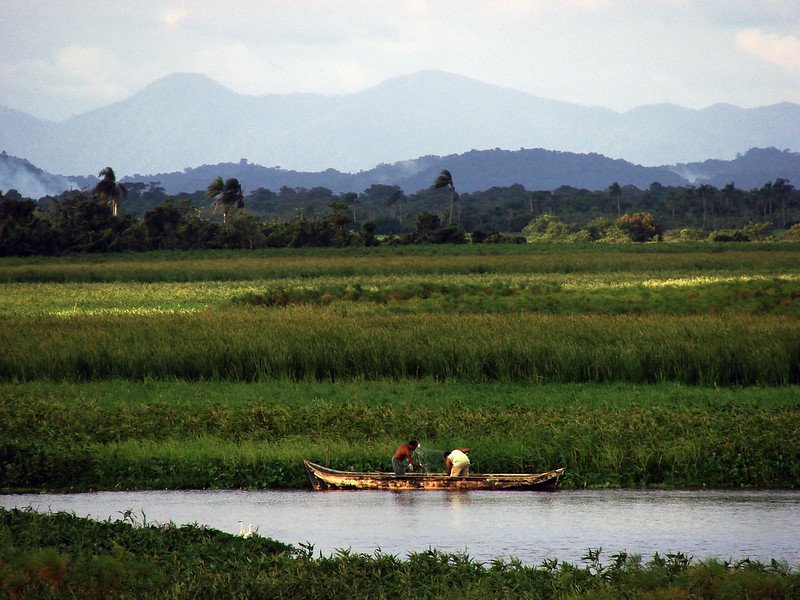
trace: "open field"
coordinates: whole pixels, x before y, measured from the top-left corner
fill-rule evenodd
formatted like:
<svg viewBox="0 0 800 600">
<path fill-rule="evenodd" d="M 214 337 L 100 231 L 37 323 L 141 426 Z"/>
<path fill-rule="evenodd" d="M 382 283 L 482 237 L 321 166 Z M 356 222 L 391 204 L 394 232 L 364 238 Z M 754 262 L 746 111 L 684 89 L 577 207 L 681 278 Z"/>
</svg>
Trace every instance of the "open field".
<svg viewBox="0 0 800 600">
<path fill-rule="evenodd" d="M 305 487 L 302 457 L 345 468 L 388 468 L 388 455 L 399 441 L 415 436 L 434 447 L 471 445 L 477 471 L 531 471 L 566 466 L 568 486 L 701 486 L 796 487 L 800 476 L 800 393 L 800 248 L 789 246 L 583 246 L 534 245 L 239 252 L 164 253 L 0 260 L 0 439 L 5 488 Z"/>
<path fill-rule="evenodd" d="M 797 268 L 800 246 L 709 247 L 673 246 L 592 246 L 531 244 L 527 245 L 408 247 L 367 249 L 228 252 L 159 253 L 52 258 L 10 259 L 0 260 L 0 317 L 178 313 L 236 306 L 278 307 L 291 305 L 336 306 L 336 312 L 423 313 L 427 312 L 594 314 L 718 314 L 722 312 L 800 316 L 800 273 Z"/>
<path fill-rule="evenodd" d="M 593 273 L 623 274 L 627 272 L 646 278 L 652 273 L 692 276 L 707 274 L 728 274 L 777 276 L 783 274 L 797 274 L 797 257 L 800 252 L 800 244 L 770 244 L 758 243 L 715 245 L 701 244 L 615 245 L 531 243 L 523 245 L 473 245 L 395 246 L 373 248 L 319 249 L 314 248 L 236 251 L 149 252 L 145 253 L 77 255 L 61 257 L 6 258 L 0 259 L 0 283 L 21 282 L 168 282 L 275 280 L 327 276 L 479 274 L 486 273 L 554 274 Z"/>
<path fill-rule="evenodd" d="M 727 311 L 739 313 L 800 316 L 800 272 L 771 275 L 735 275 L 721 273 L 707 275 L 677 276 L 625 272 L 611 275 L 607 273 L 539 274 L 486 274 L 334 276 L 237 281 L 161 282 L 128 282 L 10 283 L 3 285 L 4 294 L 0 299 L 0 316 L 67 316 L 102 314 L 142 314 L 194 312 L 233 305 L 266 307 L 273 306 L 308 305 L 323 307 L 336 303 L 336 313 L 372 311 L 377 314 L 433 312 L 504 313 L 538 312 L 545 313 L 640 314 L 716 314 Z M 350 303 L 362 304 L 355 308 Z"/>
</svg>

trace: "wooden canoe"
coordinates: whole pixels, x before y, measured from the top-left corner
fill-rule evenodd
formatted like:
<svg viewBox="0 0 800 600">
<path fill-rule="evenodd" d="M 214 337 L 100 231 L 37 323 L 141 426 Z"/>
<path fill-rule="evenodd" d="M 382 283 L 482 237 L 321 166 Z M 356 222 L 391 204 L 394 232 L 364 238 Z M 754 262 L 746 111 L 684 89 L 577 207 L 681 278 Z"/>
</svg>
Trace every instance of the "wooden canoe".
<svg viewBox="0 0 800 600">
<path fill-rule="evenodd" d="M 536 474 L 482 474 L 463 477 L 450 477 L 445 474 L 409 473 L 400 476 L 385 472 L 355 472 L 330 469 L 306 460 L 305 467 L 314 490 L 391 490 L 395 491 L 408 490 L 501 490 L 514 491 L 551 490 L 557 487 L 559 479 L 564 472 L 563 468 Z"/>
</svg>

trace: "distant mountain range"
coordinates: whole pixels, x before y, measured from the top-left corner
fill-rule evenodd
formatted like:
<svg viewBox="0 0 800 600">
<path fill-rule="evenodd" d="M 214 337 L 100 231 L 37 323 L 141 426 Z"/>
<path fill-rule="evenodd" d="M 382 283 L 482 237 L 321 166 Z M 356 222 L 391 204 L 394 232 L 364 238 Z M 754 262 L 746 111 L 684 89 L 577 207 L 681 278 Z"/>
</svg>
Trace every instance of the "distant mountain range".
<svg viewBox="0 0 800 600">
<path fill-rule="evenodd" d="M 168 194 L 204 190 L 216 176 L 238 178 L 246 194 L 260 187 L 277 192 L 281 187 L 304 188 L 325 187 L 336 193 L 363 191 L 373 184 L 399 185 L 407 194 L 429 187 L 442 169 L 450 169 L 458 192 L 484 191 L 494 186 L 524 185 L 528 190 L 552 190 L 563 185 L 592 190 L 606 189 L 613 182 L 645 189 L 654 181 L 666 186 L 684 186 L 707 183 L 719 188 L 730 182 L 745 190 L 757 188 L 778 178 L 797 180 L 800 173 L 800 153 L 772 148 L 752 149 L 730 161 L 713 160 L 662 167 L 646 167 L 596 154 L 582 154 L 535 149 L 511 151 L 501 150 L 474 151 L 446 156 L 429 156 L 383 165 L 356 173 L 344 173 L 333 169 L 317 172 L 305 172 L 258 165 L 245 160 L 188 168 L 179 171 L 119 178 L 122 183 L 158 182 Z M 65 177 L 48 173 L 25 160 L 4 153 L 0 154 L 0 190 L 17 189 L 24 197 L 39 198 L 45 195 L 55 195 L 67 189 L 91 189 L 98 180 L 96 176 Z"/>
<path fill-rule="evenodd" d="M 470 150 L 540 148 L 580 154 L 593 153 L 650 166 L 695 162 L 708 159 L 727 160 L 752 147 L 773 147 L 800 152 L 800 105 L 788 103 L 745 109 L 721 103 L 699 111 L 672 105 L 648 105 L 623 113 L 551 100 L 438 71 L 428 71 L 389 80 L 362 92 L 339 96 L 304 94 L 249 96 L 238 94 L 199 74 L 174 74 L 156 81 L 129 98 L 60 122 L 40 120 L 19 111 L 0 107 L 0 149 L 28 160 L 51 173 L 78 175 L 94 174 L 110 164 L 119 175 L 162 173 L 205 164 L 236 163 L 243 157 L 256 164 L 307 172 L 332 168 L 353 174 L 383 164 L 394 164 L 415 156 L 474 156 Z"/>
</svg>

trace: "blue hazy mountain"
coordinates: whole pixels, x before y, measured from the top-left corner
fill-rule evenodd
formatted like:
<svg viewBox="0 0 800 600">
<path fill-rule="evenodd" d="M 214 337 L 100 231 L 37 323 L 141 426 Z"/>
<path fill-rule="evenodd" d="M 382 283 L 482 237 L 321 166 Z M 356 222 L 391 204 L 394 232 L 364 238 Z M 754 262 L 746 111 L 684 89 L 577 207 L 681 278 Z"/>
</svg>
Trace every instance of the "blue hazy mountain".
<svg viewBox="0 0 800 600">
<path fill-rule="evenodd" d="M 28 160 L 49 172 L 76 175 L 94 174 L 109 164 L 120 175 L 163 173 L 206 164 L 237 162 L 243 157 L 256 164 L 296 171 L 323 171 L 328 168 L 353 173 L 422 156 L 460 155 L 476 150 L 536 148 L 581 154 L 594 153 L 640 165 L 654 166 L 710 160 L 730 160 L 747 149 L 764 146 L 800 151 L 800 105 L 788 103 L 745 109 L 721 103 L 698 111 L 674 105 L 651 105 L 624 112 L 545 99 L 529 94 L 438 71 L 428 71 L 392 79 L 358 93 L 335 96 L 300 94 L 240 95 L 200 74 L 174 74 L 158 80 L 124 100 L 57 122 L 37 119 L 21 112 L 0 107 L 0 149 Z"/>
</svg>

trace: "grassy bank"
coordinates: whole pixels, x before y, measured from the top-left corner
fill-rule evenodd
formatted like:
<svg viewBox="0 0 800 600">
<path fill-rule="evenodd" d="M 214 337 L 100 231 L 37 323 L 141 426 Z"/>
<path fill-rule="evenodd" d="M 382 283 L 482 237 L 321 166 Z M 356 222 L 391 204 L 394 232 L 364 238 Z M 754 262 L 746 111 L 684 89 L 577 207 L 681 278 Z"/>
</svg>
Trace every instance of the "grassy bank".
<svg viewBox="0 0 800 600">
<path fill-rule="evenodd" d="M 259 536 L 245 539 L 195 525 L 177 527 L 167 523 L 163 527 L 122 522 L 96 522 L 61 513 L 44 515 L 25 511 L 0 509 L 0 593 L 11 598 L 148 598 L 175 599 L 205 597 L 246 598 L 433 598 L 628 599 L 696 598 L 701 599 L 749 598 L 792 599 L 800 595 L 800 575 L 782 563 L 695 561 L 679 553 L 647 560 L 622 552 L 606 558 L 589 549 L 581 565 L 549 560 L 539 566 L 528 566 L 512 559 L 479 563 L 462 554 L 449 555 L 432 550 L 403 558 L 378 552 L 371 556 L 343 551 L 329 557 L 314 557 L 313 548 L 299 550 Z"/>
<path fill-rule="evenodd" d="M 282 381 L 255 383 L 193 383 L 178 381 L 1 384 L 0 389 L 0 478 L 9 489 L 228 488 L 301 488 L 309 486 L 301 462 L 306 458 L 341 469 L 389 470 L 391 453 L 400 441 L 414 437 L 422 441 L 422 460 L 441 471 L 441 449 L 466 445 L 472 448 L 473 469 L 478 472 L 535 472 L 566 466 L 564 485 L 571 487 L 635 486 L 796 488 L 800 479 L 800 395 L 797 388 L 708 388 L 677 385 L 585 384 L 550 385 L 438 383 L 434 381 L 346 381 L 335 383 Z"/>
</svg>

